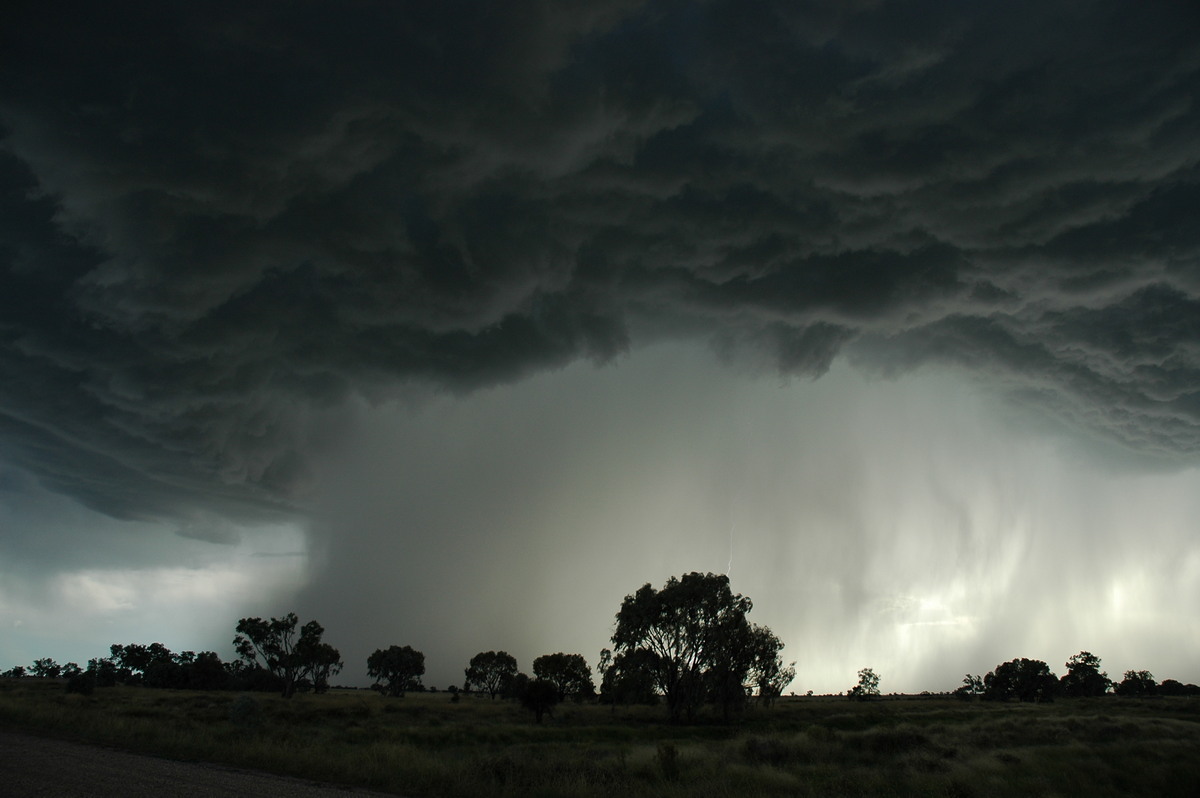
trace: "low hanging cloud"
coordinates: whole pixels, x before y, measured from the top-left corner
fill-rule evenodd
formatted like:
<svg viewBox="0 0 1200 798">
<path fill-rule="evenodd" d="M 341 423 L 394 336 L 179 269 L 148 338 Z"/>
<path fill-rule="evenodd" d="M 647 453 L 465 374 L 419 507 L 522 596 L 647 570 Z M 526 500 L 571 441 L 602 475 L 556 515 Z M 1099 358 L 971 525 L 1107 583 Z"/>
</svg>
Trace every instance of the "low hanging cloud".
<svg viewBox="0 0 1200 798">
<path fill-rule="evenodd" d="M 1200 202 L 1199 20 L 1185 4 L 886 3 L 781 4 L 530 3 L 494 4 L 307 4 L 286 10 L 120 3 L 63 14 L 33 6 L 10 22 L 0 100 L 0 431 L 5 459 L 52 489 L 117 518 L 181 518 L 180 535 L 235 543 L 234 531 L 189 522 L 198 507 L 252 521 L 295 510 L 319 478 L 318 455 L 338 440 L 351 398 L 381 401 L 414 384 L 469 392 L 587 359 L 600 363 L 658 339 L 701 338 L 731 358 L 818 377 L 844 352 L 866 368 L 894 374 L 930 362 L 952 362 L 1053 417 L 1147 457 L 1191 464 L 1200 450 L 1200 234 L 1190 218 Z"/>
</svg>

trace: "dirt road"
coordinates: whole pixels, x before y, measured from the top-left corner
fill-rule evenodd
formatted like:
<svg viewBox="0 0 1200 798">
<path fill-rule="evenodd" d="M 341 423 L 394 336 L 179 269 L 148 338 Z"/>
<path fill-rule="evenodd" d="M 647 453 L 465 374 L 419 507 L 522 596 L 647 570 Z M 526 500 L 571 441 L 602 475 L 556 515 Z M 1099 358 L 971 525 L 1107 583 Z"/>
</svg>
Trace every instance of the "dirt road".
<svg viewBox="0 0 1200 798">
<path fill-rule="evenodd" d="M 81 798 L 194 798 L 214 796 L 253 796 L 264 798 L 367 798 L 384 794 L 320 784 L 253 771 L 240 770 L 217 765 L 181 762 L 123 752 L 107 748 L 0 730 L 0 794 L 9 798 Z"/>
</svg>

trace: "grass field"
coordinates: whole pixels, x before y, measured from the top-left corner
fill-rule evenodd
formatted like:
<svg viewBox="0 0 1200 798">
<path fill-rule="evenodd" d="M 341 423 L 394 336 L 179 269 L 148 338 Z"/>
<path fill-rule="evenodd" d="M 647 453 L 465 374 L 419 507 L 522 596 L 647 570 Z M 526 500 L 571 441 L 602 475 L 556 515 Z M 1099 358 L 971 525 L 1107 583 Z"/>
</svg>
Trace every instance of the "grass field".
<svg viewBox="0 0 1200 798">
<path fill-rule="evenodd" d="M 750 709 L 733 728 L 709 723 L 667 726 L 663 708 L 563 705 L 540 727 L 514 703 L 471 697 L 452 703 L 448 694 L 415 694 L 392 700 L 368 691 L 339 691 L 285 701 L 274 695 L 172 691 L 123 687 L 97 690 L 91 697 L 66 693 L 60 682 L 0 679 L 0 725 L 181 759 L 210 761 L 414 796 L 773 796 L 1033 796 L 1200 796 L 1200 699 L 1066 699 L 1047 705 L 967 703 L 941 698 L 893 698 L 861 703 L 831 698 L 787 698 L 771 709 Z"/>
</svg>

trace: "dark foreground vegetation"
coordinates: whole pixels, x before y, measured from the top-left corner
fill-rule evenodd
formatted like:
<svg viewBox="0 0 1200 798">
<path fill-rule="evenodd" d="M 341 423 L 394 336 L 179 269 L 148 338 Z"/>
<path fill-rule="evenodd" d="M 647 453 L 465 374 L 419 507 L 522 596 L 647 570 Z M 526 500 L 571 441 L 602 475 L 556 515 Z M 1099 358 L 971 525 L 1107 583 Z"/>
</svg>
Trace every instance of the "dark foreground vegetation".
<svg viewBox="0 0 1200 798">
<path fill-rule="evenodd" d="M 539 725 L 516 702 L 424 692 L 397 701 L 370 691 L 331 690 L 324 695 L 302 694 L 289 701 L 247 693 L 117 687 L 87 695 L 66 692 L 56 679 L 0 679 L 0 725 L 183 759 L 216 762 L 415 796 L 631 796 L 920 795 L 973 796 L 1083 795 L 1094 796 L 1192 796 L 1200 794 L 1200 699 L 1189 697 L 1135 698 L 1109 695 L 1036 704 L 923 697 L 847 701 L 843 698 L 780 698 L 773 707 L 751 706 L 735 726 L 702 719 L 690 725 L 667 723 L 661 707 L 562 703 Z"/>
</svg>

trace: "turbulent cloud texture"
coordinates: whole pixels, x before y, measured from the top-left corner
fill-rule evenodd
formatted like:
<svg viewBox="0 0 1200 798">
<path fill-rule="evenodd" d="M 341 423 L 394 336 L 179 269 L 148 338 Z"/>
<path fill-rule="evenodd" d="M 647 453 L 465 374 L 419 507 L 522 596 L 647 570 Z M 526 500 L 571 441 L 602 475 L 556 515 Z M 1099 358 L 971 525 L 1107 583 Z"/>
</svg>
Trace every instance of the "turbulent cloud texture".
<svg viewBox="0 0 1200 798">
<path fill-rule="evenodd" d="M 1200 224 L 1200 15 L 1190 3 L 1058 2 L 525 2 L 505 3 L 110 3 L 70 8 L 21 3 L 0 38 L 0 457 L 49 488 L 116 518 L 175 523 L 183 537 L 236 545 L 240 534 L 214 517 L 257 523 L 306 509 L 325 454 L 341 440 L 354 401 L 383 402 L 427 384 L 464 394 L 665 340 L 700 340 L 730 360 L 791 375 L 821 376 L 843 352 L 868 371 L 896 375 L 933 361 L 961 367 L 1049 418 L 1154 462 L 1194 464 L 1200 451 Z"/>
<path fill-rule="evenodd" d="M 64 14 L 37 6 L 10 26 L 3 91 L 4 157 L 3 427 L 9 457 L 53 485 L 111 513 L 165 512 L 195 491 L 288 496 L 306 484 L 314 414 L 356 392 L 383 391 L 396 380 L 421 377 L 466 390 L 587 357 L 601 361 L 654 336 L 689 334 L 770 353 L 783 371 L 819 374 L 848 342 L 867 339 L 890 369 L 937 357 L 989 371 L 1066 417 L 1140 449 L 1190 456 L 1199 447 L 1197 227 L 1188 220 L 1200 201 L 1200 57 L 1194 13 L 1181 4 L 754 4 L 516 4 L 512 6 L 424 4 L 307 4 L 285 11 L 116 4 Z"/>
</svg>

